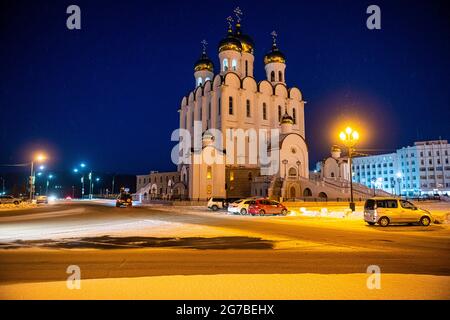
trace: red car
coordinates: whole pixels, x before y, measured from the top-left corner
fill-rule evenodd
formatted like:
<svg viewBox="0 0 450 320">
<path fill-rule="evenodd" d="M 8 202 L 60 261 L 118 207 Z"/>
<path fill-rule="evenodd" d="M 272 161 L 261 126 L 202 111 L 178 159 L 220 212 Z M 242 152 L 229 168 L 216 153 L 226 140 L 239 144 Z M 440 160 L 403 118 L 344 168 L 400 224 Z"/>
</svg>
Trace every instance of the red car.
<svg viewBox="0 0 450 320">
<path fill-rule="evenodd" d="M 255 204 L 250 205 L 248 209 L 248 213 L 251 215 L 287 215 L 288 211 L 286 207 L 278 202 L 267 199 L 257 199 L 256 201 L 255 199 Z"/>
</svg>

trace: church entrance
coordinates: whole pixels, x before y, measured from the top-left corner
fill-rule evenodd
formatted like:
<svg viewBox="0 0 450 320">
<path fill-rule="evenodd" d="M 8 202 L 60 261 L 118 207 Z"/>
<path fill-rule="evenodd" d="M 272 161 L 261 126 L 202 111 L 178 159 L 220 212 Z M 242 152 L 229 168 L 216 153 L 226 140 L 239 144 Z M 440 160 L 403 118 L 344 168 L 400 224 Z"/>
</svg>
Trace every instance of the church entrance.
<svg viewBox="0 0 450 320">
<path fill-rule="evenodd" d="M 290 195 L 289 197 L 293 199 L 297 198 L 296 197 L 296 189 L 293 185 L 290 189 Z"/>
</svg>

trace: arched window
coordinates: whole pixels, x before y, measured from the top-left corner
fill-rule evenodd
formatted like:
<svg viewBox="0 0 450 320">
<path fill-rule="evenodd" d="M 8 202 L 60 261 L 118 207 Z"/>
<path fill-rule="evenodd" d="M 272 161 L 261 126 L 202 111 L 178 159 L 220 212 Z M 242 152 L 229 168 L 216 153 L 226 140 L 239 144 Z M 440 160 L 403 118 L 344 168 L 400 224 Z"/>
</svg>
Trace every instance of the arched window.
<svg viewBox="0 0 450 320">
<path fill-rule="evenodd" d="M 238 60 L 234 59 L 232 61 L 232 70 L 235 71 L 237 70 L 237 61 Z"/>
<path fill-rule="evenodd" d="M 245 64 L 245 75 L 248 76 L 248 62 L 246 59 Z"/>
<path fill-rule="evenodd" d="M 290 168 L 288 173 L 290 177 L 296 177 L 297 175 L 297 170 L 294 168 Z"/>
<path fill-rule="evenodd" d="M 212 119 L 211 118 L 211 102 L 209 102 L 208 107 L 208 120 Z"/>
<path fill-rule="evenodd" d="M 223 71 L 228 71 L 229 67 L 228 63 L 228 59 L 225 58 L 223 61 Z"/>
<path fill-rule="evenodd" d="M 233 97 L 230 96 L 229 99 L 229 114 L 232 115 L 233 115 L 233 110 L 234 112 L 233 107 Z"/>
<path fill-rule="evenodd" d="M 212 168 L 213 167 L 209 166 L 207 168 L 207 179 L 212 179 Z"/>
<path fill-rule="evenodd" d="M 208 77 L 205 78 L 205 84 L 206 82 L 212 80 Z"/>
<path fill-rule="evenodd" d="M 274 82 L 275 80 L 275 73 L 273 70 L 271 73 L 271 82 Z"/>
<path fill-rule="evenodd" d="M 296 117 L 296 110 L 297 109 L 293 108 L 293 121 L 295 125 L 297 121 L 295 120 L 297 120 Z"/>
<path fill-rule="evenodd" d="M 278 122 L 281 122 L 282 113 L 282 109 L 281 106 L 278 106 Z"/>
<path fill-rule="evenodd" d="M 201 86 L 202 84 L 202 79 L 200 76 L 197 81 L 197 86 Z"/>
<path fill-rule="evenodd" d="M 246 104 L 246 115 L 247 117 L 251 117 L 251 107 L 250 100 L 247 99 Z"/>
<path fill-rule="evenodd" d="M 263 120 L 267 120 L 267 107 L 266 103 L 263 103 Z"/>
<path fill-rule="evenodd" d="M 195 117 L 194 110 L 192 110 L 192 113 L 191 122 L 193 128 L 194 126 Z"/>
<path fill-rule="evenodd" d="M 283 76 L 282 71 L 279 71 L 278 73 L 278 77 L 280 82 L 283 82 Z"/>
</svg>

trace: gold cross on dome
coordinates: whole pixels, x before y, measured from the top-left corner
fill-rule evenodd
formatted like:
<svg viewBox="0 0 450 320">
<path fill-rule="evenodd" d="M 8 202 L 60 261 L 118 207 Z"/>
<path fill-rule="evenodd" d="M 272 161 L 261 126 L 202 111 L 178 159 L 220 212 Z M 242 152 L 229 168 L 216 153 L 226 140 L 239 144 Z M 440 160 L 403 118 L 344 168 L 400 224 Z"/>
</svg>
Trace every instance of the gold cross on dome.
<svg viewBox="0 0 450 320">
<path fill-rule="evenodd" d="M 235 7 L 237 8 L 234 10 L 235 15 L 237 19 L 237 22 L 240 23 L 242 19 L 243 12 L 242 11 L 239 7 Z"/>
<path fill-rule="evenodd" d="M 205 39 L 201 41 L 201 42 L 203 49 L 203 53 L 206 53 L 206 50 L 208 43 Z"/>
<path fill-rule="evenodd" d="M 273 44 L 275 44 L 276 46 L 277 38 L 278 35 L 276 31 L 272 31 L 270 35 L 272 36 L 273 40 Z"/>
<path fill-rule="evenodd" d="M 232 17 L 230 16 L 228 16 L 226 20 L 227 20 L 229 29 L 233 28 L 232 27 L 232 24 L 234 21 Z"/>
</svg>

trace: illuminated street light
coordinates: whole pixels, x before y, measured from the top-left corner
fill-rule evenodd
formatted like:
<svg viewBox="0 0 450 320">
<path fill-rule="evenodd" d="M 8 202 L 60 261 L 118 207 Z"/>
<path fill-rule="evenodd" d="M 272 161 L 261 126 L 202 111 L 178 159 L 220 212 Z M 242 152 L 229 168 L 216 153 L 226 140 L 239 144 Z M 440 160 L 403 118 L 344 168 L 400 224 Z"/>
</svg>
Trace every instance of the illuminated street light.
<svg viewBox="0 0 450 320">
<path fill-rule="evenodd" d="M 350 209 L 354 212 L 356 207 L 355 206 L 353 195 L 353 182 L 352 159 L 352 154 L 354 150 L 354 147 L 359 140 L 360 137 L 358 132 L 350 127 L 348 127 L 338 135 L 340 139 L 348 149 L 348 153 L 350 173 Z"/>
<path fill-rule="evenodd" d="M 46 194 L 48 197 L 48 191 L 50 180 L 53 179 L 54 176 L 51 174 L 49 175 L 48 175 L 46 183 Z"/>
<path fill-rule="evenodd" d="M 37 162 L 42 162 L 46 160 L 48 158 L 43 154 L 38 154 L 34 156 L 30 164 L 30 177 L 29 181 L 30 187 L 30 202 L 32 201 L 34 196 L 35 180 L 35 176 L 34 163 Z"/>
<path fill-rule="evenodd" d="M 397 175 L 398 191 L 398 196 L 401 197 L 401 188 L 402 178 L 402 174 L 401 172 L 397 172 L 396 177 Z"/>
<path fill-rule="evenodd" d="M 80 173 L 81 171 L 81 182 L 82 186 L 81 191 L 81 196 L 82 200 L 84 198 L 85 188 L 85 184 L 84 179 L 85 181 L 85 175 L 83 170 L 86 166 L 87 165 L 83 162 L 79 164 L 80 169 L 76 168 L 72 171 L 75 173 Z"/>
</svg>

